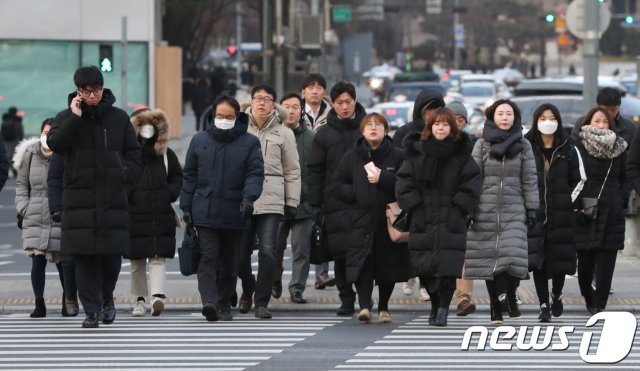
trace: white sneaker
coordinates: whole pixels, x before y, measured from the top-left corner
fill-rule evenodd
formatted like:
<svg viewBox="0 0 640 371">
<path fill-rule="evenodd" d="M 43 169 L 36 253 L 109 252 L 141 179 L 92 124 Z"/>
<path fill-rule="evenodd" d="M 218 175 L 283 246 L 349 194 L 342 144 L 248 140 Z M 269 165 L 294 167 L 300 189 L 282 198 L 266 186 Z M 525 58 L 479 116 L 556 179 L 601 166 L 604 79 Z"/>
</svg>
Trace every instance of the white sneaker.
<svg viewBox="0 0 640 371">
<path fill-rule="evenodd" d="M 415 278 L 411 278 L 406 282 L 403 283 L 403 287 L 402 288 L 404 295 L 409 296 L 410 296 L 413 294 L 415 287 Z"/>
<path fill-rule="evenodd" d="M 145 316 L 146 312 L 146 308 L 145 303 L 143 300 L 139 300 L 134 307 L 132 313 L 132 315 L 138 317 Z"/>
<path fill-rule="evenodd" d="M 429 301 L 430 299 L 430 297 L 426 289 L 426 288 L 421 287 L 419 290 L 421 300 L 425 301 Z"/>
<path fill-rule="evenodd" d="M 152 306 L 151 312 L 152 316 L 159 316 L 163 310 L 164 308 L 164 300 L 161 298 L 157 297 L 153 297 L 151 301 L 151 308 Z"/>
</svg>

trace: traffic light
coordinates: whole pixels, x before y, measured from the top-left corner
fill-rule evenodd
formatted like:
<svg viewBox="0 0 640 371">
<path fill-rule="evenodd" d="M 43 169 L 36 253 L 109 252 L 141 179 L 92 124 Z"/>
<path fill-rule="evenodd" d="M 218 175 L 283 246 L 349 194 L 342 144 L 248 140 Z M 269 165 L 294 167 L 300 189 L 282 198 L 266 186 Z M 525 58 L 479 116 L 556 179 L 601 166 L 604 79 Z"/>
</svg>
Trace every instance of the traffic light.
<svg viewBox="0 0 640 371">
<path fill-rule="evenodd" d="M 547 23 L 553 23 L 555 20 L 555 14 L 553 13 L 547 13 L 544 18 Z"/>
<path fill-rule="evenodd" d="M 630 15 L 624 18 L 624 22 L 627 24 L 633 24 L 634 22 L 634 17 Z"/>
<path fill-rule="evenodd" d="M 112 72 L 114 67 L 113 60 L 113 45 L 109 44 L 99 44 L 99 68 L 101 72 Z"/>
<path fill-rule="evenodd" d="M 234 44 L 230 44 L 227 49 L 227 53 L 231 56 L 235 56 L 237 52 L 237 49 L 235 45 Z"/>
</svg>

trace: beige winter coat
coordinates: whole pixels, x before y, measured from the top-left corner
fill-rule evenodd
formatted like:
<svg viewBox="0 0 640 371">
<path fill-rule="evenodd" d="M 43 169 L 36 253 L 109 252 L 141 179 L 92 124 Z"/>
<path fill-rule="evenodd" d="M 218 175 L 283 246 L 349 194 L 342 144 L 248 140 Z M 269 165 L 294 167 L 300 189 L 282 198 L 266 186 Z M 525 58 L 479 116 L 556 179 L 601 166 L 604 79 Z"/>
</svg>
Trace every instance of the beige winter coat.
<svg viewBox="0 0 640 371">
<path fill-rule="evenodd" d="M 287 116 L 287 112 L 278 103 L 273 114 L 260 130 L 251 113 L 251 109 L 248 104 L 244 104 L 243 109 L 249 116 L 248 132 L 259 138 L 264 161 L 264 169 L 265 177 L 261 196 L 254 204 L 254 215 L 272 213 L 284 215 L 284 205 L 298 207 L 300 201 L 301 185 L 301 173 L 295 136 L 292 130 L 284 126 L 282 122 Z"/>
</svg>

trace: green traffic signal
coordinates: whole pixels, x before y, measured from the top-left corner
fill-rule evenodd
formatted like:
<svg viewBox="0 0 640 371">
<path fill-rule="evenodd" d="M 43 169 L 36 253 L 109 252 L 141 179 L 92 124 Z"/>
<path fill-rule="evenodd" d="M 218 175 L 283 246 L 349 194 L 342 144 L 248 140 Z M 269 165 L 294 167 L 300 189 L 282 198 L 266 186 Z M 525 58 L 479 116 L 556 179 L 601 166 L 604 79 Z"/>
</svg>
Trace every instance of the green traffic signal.
<svg viewBox="0 0 640 371">
<path fill-rule="evenodd" d="M 634 20 L 634 17 L 632 16 L 626 16 L 624 20 L 625 22 L 625 23 L 629 24 L 633 24 Z"/>
<path fill-rule="evenodd" d="M 545 17 L 545 21 L 549 23 L 553 23 L 555 20 L 555 14 L 553 13 L 547 13 Z"/>
</svg>

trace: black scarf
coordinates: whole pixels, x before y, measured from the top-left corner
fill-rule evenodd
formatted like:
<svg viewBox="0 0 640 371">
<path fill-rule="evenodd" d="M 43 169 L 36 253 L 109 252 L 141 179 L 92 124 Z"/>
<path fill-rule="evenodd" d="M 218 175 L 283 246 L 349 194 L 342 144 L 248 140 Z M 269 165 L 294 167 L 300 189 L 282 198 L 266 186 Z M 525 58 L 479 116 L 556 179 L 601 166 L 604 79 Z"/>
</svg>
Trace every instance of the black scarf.
<svg viewBox="0 0 640 371">
<path fill-rule="evenodd" d="M 522 143 L 522 127 L 521 122 L 515 120 L 512 127 L 507 131 L 501 130 L 492 120 L 486 120 L 483 131 L 483 139 L 487 142 L 491 144 L 490 149 L 490 155 L 496 158 L 501 158 L 506 155 L 507 158 L 511 158 L 523 151 L 524 147 Z"/>
<path fill-rule="evenodd" d="M 431 138 L 427 141 L 421 142 L 421 150 L 425 155 L 421 168 L 419 170 L 419 174 L 418 179 L 427 182 L 428 184 L 432 184 L 436 183 L 440 172 L 440 168 L 442 164 L 446 159 L 451 157 L 455 153 L 458 143 L 454 142 L 449 136 L 443 140 L 436 140 L 435 138 Z"/>
</svg>

